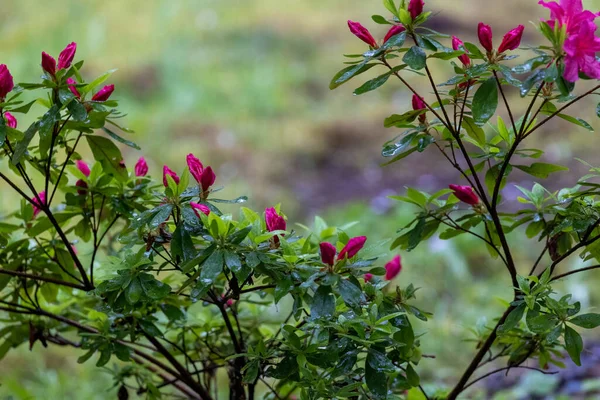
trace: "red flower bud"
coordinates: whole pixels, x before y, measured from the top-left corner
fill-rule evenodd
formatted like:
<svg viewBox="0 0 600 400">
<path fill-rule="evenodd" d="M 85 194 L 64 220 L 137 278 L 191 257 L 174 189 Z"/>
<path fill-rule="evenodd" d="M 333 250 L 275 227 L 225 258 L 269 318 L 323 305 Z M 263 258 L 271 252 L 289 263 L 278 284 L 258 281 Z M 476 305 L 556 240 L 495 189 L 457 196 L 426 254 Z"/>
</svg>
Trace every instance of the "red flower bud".
<svg viewBox="0 0 600 400">
<path fill-rule="evenodd" d="M 367 239 L 364 235 L 359 237 L 351 238 L 346 245 L 340 252 L 337 259 L 344 259 L 345 257 L 349 258 L 349 259 L 353 257 L 363 248 L 365 243 Z"/>
<path fill-rule="evenodd" d="M 369 273 L 365 273 L 363 277 L 365 282 L 370 282 L 373 278 L 374 277 L 373 274 Z"/>
<path fill-rule="evenodd" d="M 478 23 L 478 37 L 481 45 L 489 52 L 493 52 L 493 37 L 492 28 L 488 25 L 487 25 L 482 22 Z"/>
<path fill-rule="evenodd" d="M 199 211 L 207 216 L 209 215 L 211 211 L 209 207 L 203 204 L 196 203 L 194 202 L 190 202 L 190 205 L 198 218 L 200 218 Z"/>
<path fill-rule="evenodd" d="M 387 263 L 386 262 L 385 268 L 386 272 L 385 277 L 386 280 L 393 280 L 401 271 L 402 270 L 401 259 L 400 255 L 396 255 L 392 260 Z"/>
<path fill-rule="evenodd" d="M 77 44 L 73 42 L 66 46 L 66 47 L 60 54 L 58 58 L 58 69 L 68 69 L 71 65 L 72 62 L 75 55 Z"/>
<path fill-rule="evenodd" d="M 163 171 L 163 183 L 165 187 L 168 187 L 168 183 L 167 176 L 171 176 L 177 185 L 178 183 L 179 185 L 180 180 L 179 176 L 167 166 L 165 165 L 164 164 Z"/>
<path fill-rule="evenodd" d="M 137 177 L 141 177 L 145 176 L 148 172 L 148 166 L 144 157 L 140 157 L 138 161 L 136 163 L 134 168 L 135 176 Z"/>
<path fill-rule="evenodd" d="M 508 50 L 514 50 L 518 48 L 520 44 L 524 30 L 524 25 L 519 25 L 518 27 L 513 29 L 506 34 L 503 38 L 502 42 L 498 49 L 498 53 L 502 53 Z"/>
<path fill-rule="evenodd" d="M 404 26 L 402 25 L 395 25 L 388 31 L 384 38 L 383 44 L 384 43 L 386 43 L 390 38 L 403 32 L 406 30 Z"/>
<path fill-rule="evenodd" d="M 204 170 L 203 164 L 200 161 L 200 160 L 190 153 L 191 154 L 188 154 L 186 158 L 187 164 L 191 174 L 198 183 L 200 183 L 202 178 L 202 174 Z"/>
<path fill-rule="evenodd" d="M 360 23 L 348 20 L 348 25 L 351 32 L 361 40 L 366 43 L 372 47 L 378 47 L 375 40 L 367 28 L 363 27 Z"/>
<path fill-rule="evenodd" d="M 413 94 L 412 100 L 412 104 L 413 110 L 417 111 L 418 110 L 422 110 L 427 108 L 426 104 L 423 99 L 423 98 L 415 94 Z M 426 121 L 426 116 L 425 114 L 421 114 L 420 116 L 419 114 L 419 119 L 420 123 L 424 124 Z"/>
<path fill-rule="evenodd" d="M 337 251 L 335 247 L 331 244 L 327 242 L 322 242 L 324 243 L 320 243 L 320 245 L 321 259 L 323 263 L 331 266 L 334 264 Z"/>
<path fill-rule="evenodd" d="M 455 36 L 452 36 L 452 46 L 454 50 L 465 50 L 464 48 L 464 44 L 460 39 Z M 465 54 L 458 56 L 459 60 L 463 63 L 463 65 L 467 67 L 470 66 L 471 62 L 470 58 Z"/>
<path fill-rule="evenodd" d="M 468 186 L 463 186 L 450 184 L 449 188 L 454 192 L 453 195 L 463 202 L 472 206 L 477 205 L 480 201 L 478 197 L 474 192 L 472 187 Z"/>
<path fill-rule="evenodd" d="M 422 0 L 410 0 L 408 7 L 408 10 L 413 20 L 420 15 L 423 11 L 424 5 L 424 1 Z"/>
<path fill-rule="evenodd" d="M 214 183 L 216 179 L 216 175 L 215 174 L 210 166 L 209 166 L 204 169 L 200 178 L 200 183 L 203 191 L 206 192 Z"/>
<path fill-rule="evenodd" d="M 87 177 L 89 177 L 91 171 L 87 163 L 81 160 L 77 160 L 76 163 L 76 167 Z"/>
<path fill-rule="evenodd" d="M 77 82 L 72 78 L 68 78 L 67 80 L 68 88 L 71 92 L 76 98 L 80 99 L 81 96 L 76 87 Z"/>
<path fill-rule="evenodd" d="M 47 192 L 43 191 L 39 193 L 38 192 L 37 196 L 34 196 L 32 200 L 33 206 L 33 213 L 34 219 L 42 210 L 42 205 L 46 204 L 46 193 Z M 39 197 L 39 202 L 38 200 Z"/>
<path fill-rule="evenodd" d="M 15 129 L 17 128 L 17 121 L 15 117 L 10 113 L 9 112 L 5 112 L 4 115 L 6 122 L 6 126 Z"/>
<path fill-rule="evenodd" d="M 4 64 L 0 64 L 0 101 L 4 100 L 6 96 L 9 92 L 13 90 L 14 86 L 13 79 L 6 65 Z"/>
<path fill-rule="evenodd" d="M 107 101 L 110 97 L 114 90 L 114 84 L 112 85 L 107 85 L 105 86 L 92 97 L 92 101 L 96 101 L 100 102 Z"/>
<path fill-rule="evenodd" d="M 78 194 L 82 196 L 87 194 L 87 190 L 88 186 L 86 182 L 80 179 L 80 180 L 77 181 L 75 185 L 79 188 L 77 191 Z"/>
<path fill-rule="evenodd" d="M 267 230 L 271 232 L 279 230 L 286 230 L 286 222 L 284 218 L 278 214 L 274 207 L 265 209 L 265 219 Z"/>
<path fill-rule="evenodd" d="M 44 71 L 45 71 L 51 75 L 54 76 L 56 72 L 56 61 L 53 57 L 48 54 L 44 52 L 42 52 L 42 60 L 41 65 Z"/>
</svg>

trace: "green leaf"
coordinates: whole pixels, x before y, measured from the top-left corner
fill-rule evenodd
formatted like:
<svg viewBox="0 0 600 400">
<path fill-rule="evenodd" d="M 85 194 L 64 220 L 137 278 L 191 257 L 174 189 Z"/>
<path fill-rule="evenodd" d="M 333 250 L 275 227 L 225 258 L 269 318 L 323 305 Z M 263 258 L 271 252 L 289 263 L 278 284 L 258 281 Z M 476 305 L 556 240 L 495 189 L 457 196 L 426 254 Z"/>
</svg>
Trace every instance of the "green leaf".
<svg viewBox="0 0 600 400">
<path fill-rule="evenodd" d="M 128 177 L 128 170 L 120 163 L 123 161 L 123 157 L 120 151 L 112 141 L 104 137 L 92 135 L 87 135 L 86 139 L 91 149 L 95 159 L 97 161 L 102 165 L 104 172 L 114 177 L 121 182 L 127 181 Z"/>
<path fill-rule="evenodd" d="M 563 171 L 568 171 L 569 169 L 563 166 L 545 163 L 535 163 L 530 166 L 514 165 L 514 167 L 519 169 L 525 172 L 530 175 L 534 176 L 538 178 L 545 179 L 552 173 Z"/>
<path fill-rule="evenodd" d="M 104 132 L 106 133 L 112 138 L 117 141 L 135 149 L 140 150 L 142 149 L 135 143 L 131 141 L 125 139 L 120 136 L 109 129 L 105 127 L 103 127 Z"/>
<path fill-rule="evenodd" d="M 498 104 L 498 89 L 497 84 L 494 78 L 490 78 L 481 85 L 473 97 L 472 106 L 472 112 L 474 120 L 478 125 L 484 125 L 496 112 Z"/>
<path fill-rule="evenodd" d="M 511 312 L 507 317 L 504 323 L 500 326 L 498 330 L 501 334 L 509 331 L 517 326 L 523 317 L 525 311 L 527 307 L 525 303 L 522 303 L 514 309 Z"/>
<path fill-rule="evenodd" d="M 410 363 L 409 363 L 406 368 L 406 377 L 408 381 L 408 383 L 413 387 L 417 387 L 420 383 L 420 378 L 419 376 Z"/>
<path fill-rule="evenodd" d="M 344 301 L 348 306 L 353 308 L 358 307 L 361 303 L 365 301 L 365 297 L 360 287 L 357 286 L 348 279 L 340 279 L 339 284 L 339 291 Z"/>
<path fill-rule="evenodd" d="M 189 260 L 195 257 L 196 251 L 190 235 L 185 228 L 183 224 L 180 224 L 176 229 L 172 236 L 171 247 L 173 257 L 179 257 L 185 261 Z"/>
<path fill-rule="evenodd" d="M 111 69 L 100 76 L 85 86 L 81 89 L 82 94 L 85 94 L 91 91 L 106 81 L 117 69 Z"/>
<path fill-rule="evenodd" d="M 370 60 L 365 60 L 360 64 L 356 65 L 352 65 L 343 69 L 336 74 L 332 79 L 329 86 L 330 90 L 335 89 L 340 86 L 354 77 L 359 75 L 367 71 L 378 64 L 377 63 L 365 64 Z"/>
<path fill-rule="evenodd" d="M 374 357 L 371 351 L 369 351 L 365 365 L 365 380 L 368 388 L 372 394 L 375 399 L 383 399 L 387 398 L 388 385 L 387 384 L 387 378 L 386 374 L 384 370 L 373 368 L 373 364 L 372 359 Z"/>
<path fill-rule="evenodd" d="M 279 280 L 275 288 L 274 293 L 274 299 L 275 303 L 278 303 L 284 296 L 288 294 L 293 287 L 294 286 L 292 281 L 290 277 L 287 277 L 284 279 Z"/>
<path fill-rule="evenodd" d="M 311 319 L 329 318 L 333 316 L 335 312 L 335 299 L 333 295 L 329 286 L 320 286 L 315 293 L 311 307 Z"/>
<path fill-rule="evenodd" d="M 233 244 L 239 244 L 245 239 L 252 229 L 252 225 L 250 225 L 240 230 L 238 230 L 231 234 L 227 239 L 227 241 Z"/>
<path fill-rule="evenodd" d="M 96 364 L 96 367 L 101 367 L 105 365 L 110 361 L 111 355 L 111 351 L 107 349 L 103 349 L 105 350 L 101 350 L 99 359 L 98 360 Z"/>
<path fill-rule="evenodd" d="M 169 285 L 162 282 L 156 279 L 152 275 L 145 273 L 139 274 L 139 279 L 143 290 L 146 296 L 153 300 L 159 300 L 167 296 L 171 292 L 171 288 Z"/>
<path fill-rule="evenodd" d="M 586 314 L 579 315 L 569 320 L 569 322 L 586 329 L 593 329 L 600 326 L 600 314 L 590 313 Z"/>
<path fill-rule="evenodd" d="M 578 366 L 581 366 L 580 356 L 583 349 L 583 342 L 581 336 L 573 329 L 568 326 L 565 326 L 565 335 L 564 333 L 565 346 L 568 353 L 573 362 Z"/>
<path fill-rule="evenodd" d="M 413 46 L 404 56 L 402 60 L 406 64 L 411 68 L 415 70 L 419 70 L 425 68 L 426 62 L 427 57 L 424 50 L 417 46 Z"/>
<path fill-rule="evenodd" d="M 398 17 L 398 8 L 396 8 L 396 7 L 393 0 L 383 0 L 383 3 L 386 9 L 391 12 L 394 16 Z"/>
<path fill-rule="evenodd" d="M 137 276 L 136 278 L 132 279 L 129 285 L 125 291 L 126 301 L 131 305 L 135 305 L 139 301 L 141 296 L 143 292 L 142 288 L 141 283 Z"/>
<path fill-rule="evenodd" d="M 222 250 L 218 250 L 213 252 L 209 258 L 205 260 L 201 267 L 201 271 L 200 278 L 201 282 L 205 285 L 209 285 L 213 283 L 221 273 L 223 269 L 224 263 L 224 256 Z"/>
<path fill-rule="evenodd" d="M 418 116 L 426 112 L 426 110 L 412 110 L 400 115 L 398 114 L 394 114 L 384 120 L 384 127 L 388 128 L 391 127 L 410 127 L 410 124 L 416 120 Z"/>
<path fill-rule="evenodd" d="M 527 321 L 527 325 L 532 332 L 540 334 L 545 332 L 555 327 L 558 322 L 556 318 L 550 315 L 544 314 L 534 317 Z"/>
<path fill-rule="evenodd" d="M 38 131 L 39 127 L 39 122 L 34 122 L 24 133 L 23 138 L 17 144 L 14 150 L 13 156 L 11 160 L 12 164 L 15 165 L 19 164 L 22 157 L 26 152 L 31 141 Z"/>
<path fill-rule="evenodd" d="M 0 147 L 3 146 L 4 143 L 6 138 L 7 131 L 7 127 L 4 118 L 0 118 Z"/>
<path fill-rule="evenodd" d="M 376 89 L 383 85 L 387 81 L 391 75 L 391 71 L 373 79 L 366 82 L 354 91 L 354 95 L 360 95 Z"/>
<path fill-rule="evenodd" d="M 372 19 L 375 23 L 384 25 L 389 24 L 387 25 L 392 25 L 392 23 L 386 20 L 385 17 L 384 17 L 380 15 L 374 15 L 373 14 Z"/>
<path fill-rule="evenodd" d="M 473 139 L 478 143 L 480 147 L 484 147 L 486 143 L 486 137 L 485 132 L 482 128 L 478 126 L 474 120 L 469 117 L 463 117 L 463 127 L 469 136 Z"/>
</svg>

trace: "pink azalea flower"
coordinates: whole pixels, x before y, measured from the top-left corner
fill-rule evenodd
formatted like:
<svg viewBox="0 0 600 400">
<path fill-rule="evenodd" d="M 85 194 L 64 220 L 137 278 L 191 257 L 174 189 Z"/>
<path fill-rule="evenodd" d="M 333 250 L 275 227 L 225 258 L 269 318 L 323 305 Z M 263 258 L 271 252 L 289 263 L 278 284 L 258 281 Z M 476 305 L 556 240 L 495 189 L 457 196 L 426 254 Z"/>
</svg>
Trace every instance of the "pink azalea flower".
<svg viewBox="0 0 600 400">
<path fill-rule="evenodd" d="M 5 99 L 6 95 L 13 90 L 14 87 L 13 78 L 10 72 L 5 64 L 0 64 L 0 101 Z"/>
<path fill-rule="evenodd" d="M 87 163 L 85 161 L 81 160 L 77 160 L 76 162 L 76 166 L 79 170 L 81 172 L 87 177 L 89 177 L 91 172 L 89 167 Z"/>
<path fill-rule="evenodd" d="M 205 205 L 194 202 L 190 202 L 190 205 L 198 218 L 200 218 L 199 211 L 207 216 L 208 216 L 211 212 L 209 207 Z"/>
<path fill-rule="evenodd" d="M 38 193 L 37 197 L 32 198 L 33 208 L 33 213 L 34 219 L 42 210 L 42 205 L 46 203 L 46 193 L 47 192 L 43 191 L 39 193 Z M 39 197 L 39 202 L 38 200 Z"/>
<path fill-rule="evenodd" d="M 452 46 L 454 50 L 463 50 L 464 52 L 464 44 L 462 40 L 455 36 L 452 36 Z M 470 58 L 465 54 L 462 55 L 458 57 L 461 62 L 467 67 L 470 66 L 471 62 Z"/>
<path fill-rule="evenodd" d="M 578 80 L 580 71 L 591 78 L 600 79 L 600 62 L 597 61 L 595 54 L 600 51 L 600 38 L 595 36 L 596 25 L 590 19 L 586 22 L 580 24 L 578 32 L 570 35 L 565 41 L 564 48 L 566 55 L 564 62 L 565 64 L 564 78 L 570 82 L 574 82 Z"/>
<path fill-rule="evenodd" d="M 168 183 L 167 176 L 171 176 L 177 185 L 178 184 L 179 184 L 180 179 L 178 175 L 167 166 L 163 166 L 163 183 L 165 187 L 168 187 Z"/>
<path fill-rule="evenodd" d="M 140 157 L 138 161 L 136 162 L 134 170 L 135 170 L 135 176 L 137 177 L 141 177 L 145 176 L 148 172 L 148 166 L 144 157 Z"/>
<path fill-rule="evenodd" d="M 384 43 L 386 43 L 390 38 L 403 32 L 406 30 L 404 26 L 402 25 L 395 25 L 388 31 L 384 38 L 383 44 Z"/>
<path fill-rule="evenodd" d="M 270 207 L 265 210 L 265 220 L 268 232 L 271 232 L 279 230 L 286 230 L 286 222 L 284 218 L 278 214 L 274 207 Z"/>
<path fill-rule="evenodd" d="M 478 197 L 474 192 L 472 187 L 468 186 L 454 185 L 452 184 L 448 187 L 454 192 L 454 196 L 465 203 L 473 206 L 479 203 L 480 199 Z"/>
<path fill-rule="evenodd" d="M 333 265 L 335 261 L 335 257 L 337 252 L 336 248 L 332 244 L 327 242 L 322 242 L 324 243 L 320 243 L 320 245 L 321 259 L 323 263 L 331 266 Z"/>
<path fill-rule="evenodd" d="M 5 112 L 4 115 L 6 122 L 6 126 L 15 129 L 17 128 L 17 121 L 15 117 L 10 113 L 9 112 Z"/>
<path fill-rule="evenodd" d="M 396 255 L 394 258 L 385 265 L 386 272 L 385 277 L 386 280 L 392 280 L 400 273 L 402 268 L 400 255 Z"/>
<path fill-rule="evenodd" d="M 371 34 L 368 29 L 363 26 L 358 22 L 355 22 L 348 19 L 348 25 L 350 30 L 354 35 L 367 44 L 372 47 L 378 47 L 377 43 Z"/>
<path fill-rule="evenodd" d="M 363 248 L 365 243 L 367 239 L 366 236 L 361 236 L 359 237 L 351 238 L 346 245 L 340 252 L 337 259 L 343 259 L 346 257 L 349 259 L 353 257 Z"/>
<path fill-rule="evenodd" d="M 72 78 L 68 78 L 67 80 L 68 88 L 75 97 L 79 99 L 81 96 L 76 87 L 77 81 Z"/>
<path fill-rule="evenodd" d="M 557 22 L 560 26 L 566 25 L 568 35 L 572 34 L 577 32 L 581 24 L 585 22 L 593 21 L 600 13 L 594 13 L 588 10 L 584 10 L 583 7 L 582 0 L 560 0 L 560 4 L 554 1 L 548 2 L 542 0 L 537 3 L 549 9 L 551 13 L 550 20 L 546 21 L 553 29 Z"/>
<path fill-rule="evenodd" d="M 365 283 L 366 282 L 370 282 L 373 278 L 374 277 L 373 274 L 369 273 L 365 273 L 363 278 L 364 278 Z"/>
</svg>

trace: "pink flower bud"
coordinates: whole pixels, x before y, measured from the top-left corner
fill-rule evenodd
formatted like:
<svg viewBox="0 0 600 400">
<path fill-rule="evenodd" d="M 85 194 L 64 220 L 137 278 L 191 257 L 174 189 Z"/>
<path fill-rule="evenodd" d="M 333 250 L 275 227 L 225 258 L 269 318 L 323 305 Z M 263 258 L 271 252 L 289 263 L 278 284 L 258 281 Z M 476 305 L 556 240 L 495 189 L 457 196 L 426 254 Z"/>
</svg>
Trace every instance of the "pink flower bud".
<svg viewBox="0 0 600 400">
<path fill-rule="evenodd" d="M 71 92 L 76 98 L 80 99 L 81 96 L 76 87 L 77 82 L 72 78 L 68 78 L 67 81 L 68 87 Z"/>
<path fill-rule="evenodd" d="M 207 216 L 211 213 L 210 208 L 205 205 L 193 202 L 189 203 L 197 217 L 200 218 L 199 211 Z"/>
<path fill-rule="evenodd" d="M 42 210 L 42 206 L 46 204 L 46 193 L 47 192 L 43 191 L 39 193 L 38 193 L 37 197 L 34 196 L 32 200 L 33 206 L 33 213 L 34 219 Z M 38 200 L 39 197 L 39 202 Z"/>
<path fill-rule="evenodd" d="M 374 277 L 373 274 L 369 273 L 365 273 L 363 277 L 365 282 L 370 282 L 373 278 Z"/>
<path fill-rule="evenodd" d="M 42 60 L 41 65 L 44 71 L 45 71 L 51 75 L 54 76 L 56 72 L 56 61 L 53 57 L 48 54 L 44 52 L 42 52 Z"/>
<path fill-rule="evenodd" d="M 364 235 L 359 237 L 351 238 L 346 245 L 340 252 L 337 259 L 343 259 L 347 257 L 349 259 L 353 257 L 363 248 L 365 243 L 367 239 Z"/>
<path fill-rule="evenodd" d="M 274 207 L 265 209 L 265 219 L 267 230 L 271 232 L 279 230 L 286 230 L 286 222 L 284 218 L 278 214 Z"/>
<path fill-rule="evenodd" d="M 334 264 L 337 251 L 335 247 L 331 244 L 327 242 L 322 242 L 324 243 L 320 243 L 320 247 L 321 259 L 323 263 L 331 266 Z"/>
<path fill-rule="evenodd" d="M 87 190 L 88 186 L 86 182 L 80 179 L 80 180 L 77 181 L 75 185 L 79 188 L 77 191 L 78 194 L 82 196 L 87 194 Z"/>
<path fill-rule="evenodd" d="M 384 43 L 386 43 L 390 38 L 403 32 L 406 30 L 404 26 L 402 25 L 395 25 L 388 31 L 384 38 L 383 44 Z"/>
<path fill-rule="evenodd" d="M 460 39 L 455 36 L 452 36 L 452 46 L 454 50 L 465 50 L 464 48 L 464 44 Z M 471 62 L 470 58 L 465 54 L 458 56 L 459 60 L 463 63 L 463 65 L 467 67 L 470 66 Z"/>
<path fill-rule="evenodd" d="M 414 111 L 420 110 L 427 109 L 426 103 L 424 102 L 423 98 L 415 94 L 413 94 L 412 101 L 412 106 Z M 419 120 L 422 125 L 426 122 L 426 116 L 425 114 L 421 114 L 420 116 L 419 114 Z"/>
<path fill-rule="evenodd" d="M 226 306 L 231 307 L 233 306 L 235 302 L 234 299 L 228 299 L 226 302 Z"/>
<path fill-rule="evenodd" d="M 6 126 L 15 129 L 17 128 L 17 121 L 15 117 L 10 113 L 9 112 L 5 112 L 4 115 L 6 122 Z"/>
<path fill-rule="evenodd" d="M 0 64 L 0 101 L 4 100 L 6 96 L 9 92 L 13 90 L 14 86 L 13 79 L 6 65 L 4 64 Z"/>
<path fill-rule="evenodd" d="M 498 53 L 502 53 L 508 50 L 514 50 L 518 48 L 520 44 L 524 30 L 524 25 L 520 25 L 510 31 L 504 36 L 501 44 L 498 49 Z"/>
<path fill-rule="evenodd" d="M 191 154 L 188 154 L 186 158 L 187 164 L 191 174 L 198 183 L 200 183 L 202 178 L 202 174 L 204 170 L 204 169 L 203 165 L 200 160 L 190 153 Z"/>
<path fill-rule="evenodd" d="M 419 16 L 423 11 L 424 5 L 424 1 L 422 0 L 410 0 L 408 7 L 408 10 L 413 20 Z"/>
<path fill-rule="evenodd" d="M 90 169 L 87 163 L 82 160 L 77 160 L 76 162 L 76 166 L 79 170 L 81 172 L 87 177 L 89 177 L 90 173 Z"/>
<path fill-rule="evenodd" d="M 454 192 L 453 195 L 463 202 L 472 206 L 477 205 L 480 201 L 478 197 L 474 192 L 472 187 L 468 186 L 463 186 L 450 184 L 449 188 Z"/>
<path fill-rule="evenodd" d="M 488 25 L 487 25 L 482 22 L 478 23 L 478 37 L 481 45 L 489 52 L 493 52 L 493 37 L 492 28 Z"/>
<path fill-rule="evenodd" d="M 96 101 L 100 102 L 107 101 L 110 97 L 114 90 L 114 84 L 112 85 L 107 85 L 105 86 L 92 97 L 92 101 Z"/>
<path fill-rule="evenodd" d="M 200 183 L 203 191 L 206 192 L 214 183 L 216 179 L 216 175 L 215 174 L 210 166 L 208 166 L 203 170 L 200 180 L 199 184 Z"/>
<path fill-rule="evenodd" d="M 68 69 L 71 65 L 72 62 L 75 55 L 77 44 L 73 42 L 66 46 L 66 47 L 60 54 L 58 58 L 58 69 Z"/>
<path fill-rule="evenodd" d="M 140 157 L 138 161 L 136 163 L 134 169 L 136 178 L 137 177 L 141 177 L 145 176 L 148 172 L 148 166 L 144 157 Z"/>
<path fill-rule="evenodd" d="M 386 272 L 385 277 L 386 280 L 392 280 L 400 273 L 402 268 L 400 255 L 396 255 L 392 260 L 387 263 L 386 262 L 385 268 Z"/>
<path fill-rule="evenodd" d="M 372 47 L 378 47 L 375 40 L 367 28 L 363 27 L 360 23 L 348 20 L 348 25 L 350 30 L 354 35 L 367 44 Z"/>
<path fill-rule="evenodd" d="M 168 187 L 168 183 L 167 176 L 171 176 L 177 185 L 178 183 L 179 185 L 180 180 L 179 176 L 167 166 L 165 165 L 164 164 L 163 171 L 163 183 L 165 187 Z"/>
</svg>

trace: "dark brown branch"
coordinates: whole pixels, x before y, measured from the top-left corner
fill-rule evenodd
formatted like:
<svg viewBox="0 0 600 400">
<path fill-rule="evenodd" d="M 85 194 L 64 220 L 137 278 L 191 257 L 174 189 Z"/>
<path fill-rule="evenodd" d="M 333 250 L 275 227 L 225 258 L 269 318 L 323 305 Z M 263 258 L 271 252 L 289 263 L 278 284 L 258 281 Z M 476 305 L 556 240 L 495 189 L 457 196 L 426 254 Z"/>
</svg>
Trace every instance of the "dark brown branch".
<svg viewBox="0 0 600 400">
<path fill-rule="evenodd" d="M 600 265 L 593 265 L 595 266 L 591 266 L 578 269 L 561 274 L 556 276 L 551 279 L 551 282 L 557 280 L 564 278 L 568 276 L 587 271 L 598 269 L 600 268 Z"/>
<path fill-rule="evenodd" d="M 57 284 L 63 286 L 69 287 L 86 291 L 86 287 L 84 286 L 69 282 L 58 279 L 40 275 L 35 275 L 22 272 L 18 271 L 7 270 L 0 267 L 0 274 L 2 274 L 29 279 Z"/>
<path fill-rule="evenodd" d="M 499 372 L 506 371 L 517 368 L 531 370 L 539 372 L 543 374 L 549 375 L 553 375 L 558 373 L 558 371 L 545 371 L 541 369 L 532 367 L 522 366 L 513 366 L 509 367 L 504 367 L 487 373 L 467 384 L 464 388 L 465 389 L 486 378 L 490 376 Z"/>
</svg>

